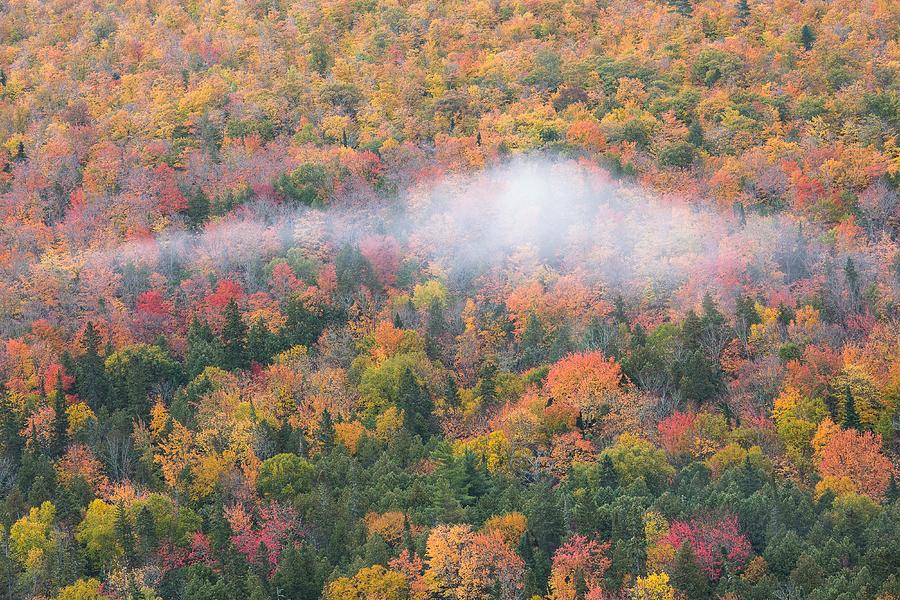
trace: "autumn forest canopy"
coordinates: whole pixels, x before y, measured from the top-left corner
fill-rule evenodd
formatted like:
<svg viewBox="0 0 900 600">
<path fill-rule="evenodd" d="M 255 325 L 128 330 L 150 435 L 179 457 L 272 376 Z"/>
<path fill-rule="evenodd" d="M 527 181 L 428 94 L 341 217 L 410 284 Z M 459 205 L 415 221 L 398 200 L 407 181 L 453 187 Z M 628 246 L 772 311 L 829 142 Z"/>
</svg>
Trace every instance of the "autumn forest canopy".
<svg viewBox="0 0 900 600">
<path fill-rule="evenodd" d="M 0 599 L 50 600 L 900 600 L 900 3 L 879 0 L 0 0 Z"/>
</svg>

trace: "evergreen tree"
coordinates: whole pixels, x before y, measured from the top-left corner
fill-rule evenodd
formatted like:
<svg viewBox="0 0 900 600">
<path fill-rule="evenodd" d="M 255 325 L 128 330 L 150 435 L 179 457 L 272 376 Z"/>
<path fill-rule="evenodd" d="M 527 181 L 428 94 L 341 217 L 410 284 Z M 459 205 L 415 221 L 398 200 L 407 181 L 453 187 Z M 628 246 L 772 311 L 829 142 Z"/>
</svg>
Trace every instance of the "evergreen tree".
<svg viewBox="0 0 900 600">
<path fill-rule="evenodd" d="M 611 317 L 618 323 L 627 323 L 628 321 L 624 299 L 621 295 L 617 295 L 614 300 L 613 305 L 613 310 Z"/>
<path fill-rule="evenodd" d="M 604 454 L 601 459 L 598 469 L 598 481 L 599 485 L 609 488 L 616 488 L 619 482 L 619 478 L 611 458 L 608 454 Z"/>
<path fill-rule="evenodd" d="M 330 412 L 326 409 L 324 409 L 316 433 L 316 438 L 323 449 L 328 450 L 334 447 L 335 437 L 335 430 Z"/>
<path fill-rule="evenodd" d="M 697 148 L 703 148 L 705 143 L 704 134 L 702 126 L 697 119 L 692 119 L 688 128 L 688 142 Z"/>
<path fill-rule="evenodd" d="M 631 340 L 631 345 L 632 351 L 642 348 L 647 344 L 647 336 L 646 331 L 640 323 L 636 323 L 632 331 Z"/>
<path fill-rule="evenodd" d="M 432 301 L 428 309 L 426 331 L 427 335 L 432 338 L 439 338 L 443 332 L 445 318 L 442 303 L 436 298 L 432 300 Z"/>
<path fill-rule="evenodd" d="M 25 151 L 24 143 L 20 140 L 17 145 L 17 149 L 15 159 L 18 162 L 24 161 L 27 157 Z"/>
<path fill-rule="evenodd" d="M 690 16 L 693 11 L 693 6 L 691 0 L 668 0 L 668 4 L 679 14 L 685 16 Z"/>
<path fill-rule="evenodd" d="M 247 328 L 242 318 L 240 310 L 237 305 L 236 301 L 232 298 L 226 306 L 224 314 L 225 322 L 222 332 L 223 358 L 223 367 L 227 370 L 233 370 L 246 369 L 249 365 L 247 353 Z"/>
<path fill-rule="evenodd" d="M 274 599 L 294 600 L 318 600 L 321 596 L 329 568 L 328 564 L 309 543 L 303 543 L 298 546 L 290 545 L 283 551 L 278 567 L 272 579 L 272 587 Z"/>
<path fill-rule="evenodd" d="M 184 211 L 185 218 L 188 225 L 192 230 L 196 230 L 202 227 L 209 217 L 211 205 L 209 198 L 202 189 L 198 188 L 188 195 L 187 201 L 187 205 Z"/>
<path fill-rule="evenodd" d="M 737 15 L 739 22 L 743 25 L 747 25 L 750 15 L 750 9 L 749 5 L 748 0 L 738 0 L 737 5 Z"/>
<path fill-rule="evenodd" d="M 116 507 L 115 528 L 116 539 L 123 552 L 123 559 L 127 567 L 133 567 L 136 559 L 134 535 L 130 519 L 128 515 L 123 502 L 119 502 Z"/>
<path fill-rule="evenodd" d="M 404 425 L 411 433 L 419 435 L 424 439 L 429 438 L 436 430 L 433 414 L 433 403 L 429 392 L 421 386 L 410 368 L 406 367 L 401 373 L 398 385 L 397 407 L 405 412 Z"/>
<path fill-rule="evenodd" d="M 573 350 L 573 346 L 570 327 L 566 324 L 562 324 L 554 331 L 551 337 L 549 351 L 549 357 L 550 361 L 555 362 L 570 354 Z M 614 356 L 616 352 L 613 348 L 608 348 L 609 354 Z"/>
<path fill-rule="evenodd" d="M 324 323 L 322 319 L 307 308 L 300 298 L 292 298 L 285 303 L 284 310 L 286 321 L 279 333 L 281 349 L 286 349 L 298 345 L 302 345 L 308 348 L 315 344 L 324 328 Z"/>
<path fill-rule="evenodd" d="M 460 401 L 459 390 L 455 379 L 452 374 L 448 374 L 446 383 L 444 396 L 448 406 L 455 407 L 459 405 Z"/>
<path fill-rule="evenodd" d="M 898 486 L 896 476 L 892 474 L 890 479 L 889 486 L 886 492 L 885 496 L 888 503 L 893 503 L 900 499 L 900 486 Z"/>
<path fill-rule="evenodd" d="M 482 402 L 485 406 L 489 406 L 497 399 L 495 379 L 497 368 L 493 362 L 489 362 L 482 367 L 480 375 L 479 390 Z"/>
<path fill-rule="evenodd" d="M 852 391 L 849 385 L 845 386 L 844 411 L 843 427 L 846 429 L 852 429 L 861 430 L 861 425 L 860 418 L 855 405 L 855 400 L 853 396 Z"/>
<path fill-rule="evenodd" d="M 224 356 L 222 347 L 206 321 L 201 321 L 195 315 L 188 328 L 187 337 L 187 350 L 185 358 L 185 370 L 189 378 L 192 379 L 201 373 L 207 366 L 222 366 L 224 362 Z"/>
<path fill-rule="evenodd" d="M 801 29 L 801 43 L 804 49 L 808 51 L 812 49 L 815 40 L 815 36 L 812 29 L 808 24 L 804 24 Z"/>
<path fill-rule="evenodd" d="M 534 313 L 530 313 L 526 325 L 521 338 L 521 349 L 520 366 L 524 369 L 528 369 L 536 366 L 545 360 L 545 348 L 546 332 L 541 322 Z"/>
<path fill-rule="evenodd" d="M 139 541 L 142 556 L 148 556 L 156 549 L 158 541 L 156 530 L 156 520 L 151 510 L 145 505 L 140 508 L 136 516 L 135 523 L 135 532 Z"/>
<path fill-rule="evenodd" d="M 717 358 L 713 360 L 703 348 L 704 330 L 704 321 L 699 318 L 694 311 L 690 310 L 683 321 L 679 337 L 681 351 L 678 359 L 673 366 L 673 374 L 682 398 L 692 401 L 698 406 L 714 398 L 720 391 L 723 383 L 721 370 Z M 708 326 L 713 321 L 707 321 Z"/>
<path fill-rule="evenodd" d="M 747 344 L 749 335 L 752 325 L 761 323 L 761 319 L 756 309 L 755 304 L 752 298 L 742 294 L 736 299 L 735 312 L 735 324 L 737 335 L 744 344 Z"/>
<path fill-rule="evenodd" d="M 699 600 L 709 598 L 709 589 L 708 580 L 697 560 L 689 542 L 685 540 L 675 554 L 674 563 L 670 573 L 671 580 L 675 587 L 689 598 Z"/>
<path fill-rule="evenodd" d="M 108 386 L 104 366 L 104 359 L 100 353 L 101 337 L 90 320 L 86 326 L 81 341 L 84 352 L 75 362 L 75 388 L 77 395 L 89 405 L 92 409 L 96 410 L 105 403 L 108 392 Z"/>
<path fill-rule="evenodd" d="M 24 441 L 19 432 L 23 429 L 24 423 L 19 413 L 11 403 L 4 388 L 0 390 L 0 449 L 5 457 L 11 460 L 18 462 L 20 458 L 22 449 L 24 445 Z"/>
<path fill-rule="evenodd" d="M 67 443 L 68 417 L 66 409 L 67 409 L 66 396 L 63 384 L 62 373 L 58 371 L 55 387 L 53 429 L 50 451 L 51 456 L 58 457 L 64 453 Z"/>
<path fill-rule="evenodd" d="M 403 545 L 403 547 L 408 553 L 410 558 L 414 558 L 416 555 L 416 550 L 408 514 L 404 513 Z"/>
<path fill-rule="evenodd" d="M 262 317 L 258 317 L 251 325 L 247 333 L 247 352 L 249 360 L 260 365 L 266 365 L 272 357 L 276 341 L 274 336 L 266 325 Z"/>
</svg>

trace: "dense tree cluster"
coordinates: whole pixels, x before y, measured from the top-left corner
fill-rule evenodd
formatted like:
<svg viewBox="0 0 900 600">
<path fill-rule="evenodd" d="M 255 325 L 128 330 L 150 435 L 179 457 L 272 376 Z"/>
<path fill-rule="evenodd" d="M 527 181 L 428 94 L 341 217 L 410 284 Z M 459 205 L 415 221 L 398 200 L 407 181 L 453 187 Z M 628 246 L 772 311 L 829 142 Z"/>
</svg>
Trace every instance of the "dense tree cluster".
<svg viewBox="0 0 900 600">
<path fill-rule="evenodd" d="M 898 8 L 890 2 L 655 0 L 438 2 L 338 1 L 85 2 L 13 0 L 0 6 L 0 596 L 10 599 L 408 600 L 893 599 L 900 598 L 900 329 Z"/>
</svg>

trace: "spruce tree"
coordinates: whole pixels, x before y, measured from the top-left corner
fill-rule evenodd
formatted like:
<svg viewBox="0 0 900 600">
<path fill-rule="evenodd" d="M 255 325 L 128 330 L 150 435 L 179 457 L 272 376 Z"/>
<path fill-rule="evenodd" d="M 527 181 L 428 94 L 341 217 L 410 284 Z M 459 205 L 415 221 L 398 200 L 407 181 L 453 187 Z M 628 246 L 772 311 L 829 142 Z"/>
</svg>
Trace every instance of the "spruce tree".
<svg viewBox="0 0 900 600">
<path fill-rule="evenodd" d="M 266 365 L 272 357 L 275 344 L 274 336 L 269 330 L 262 317 L 258 317 L 251 325 L 247 333 L 247 353 L 249 360 L 261 365 Z"/>
<path fill-rule="evenodd" d="M 330 412 L 326 409 L 324 409 L 316 433 L 316 438 L 323 450 L 329 450 L 334 447 L 335 437 L 335 430 Z"/>
<path fill-rule="evenodd" d="M 67 443 L 68 417 L 66 410 L 66 396 L 63 384 L 62 372 L 58 372 L 55 387 L 53 429 L 50 452 L 52 456 L 59 457 L 64 453 Z"/>
<path fill-rule="evenodd" d="M 803 45 L 804 49 L 808 51 L 812 49 L 815 40 L 815 36 L 812 29 L 808 24 L 803 24 L 801 31 L 801 44 Z"/>
<path fill-rule="evenodd" d="M 455 379 L 451 373 L 447 377 L 444 396 L 448 406 L 453 407 L 458 406 L 460 401 L 459 390 Z"/>
<path fill-rule="evenodd" d="M 424 439 L 428 438 L 436 431 L 433 415 L 433 403 L 429 392 L 421 386 L 410 368 L 406 367 L 401 373 L 398 385 L 397 407 L 405 412 L 404 426 L 412 433 L 419 435 Z"/>
<path fill-rule="evenodd" d="M 79 397 L 83 400 L 95 411 L 106 402 L 108 387 L 104 365 L 104 359 L 100 353 L 101 339 L 92 322 L 88 321 L 80 342 L 85 352 L 75 360 L 75 389 Z"/>
<path fill-rule="evenodd" d="M 709 588 L 708 581 L 699 564 L 689 542 L 685 540 L 675 554 L 673 567 L 670 573 L 672 582 L 678 590 L 685 594 L 688 598 L 700 600 L 709 597 Z"/>
<path fill-rule="evenodd" d="M 194 316 L 188 329 L 187 336 L 187 349 L 184 368 L 190 380 L 202 373 L 205 368 L 211 366 L 222 366 L 224 362 L 224 356 L 221 343 L 216 338 L 207 322 Z"/>
<path fill-rule="evenodd" d="M 750 9 L 749 5 L 748 0 L 738 0 L 737 7 L 737 14 L 739 22 L 743 25 L 746 25 L 749 19 L 750 15 Z"/>
<path fill-rule="evenodd" d="M 146 505 L 141 507 L 136 516 L 135 523 L 135 531 L 140 543 L 141 554 L 146 556 L 155 551 L 158 541 L 156 531 L 156 520 L 151 510 Z"/>
<path fill-rule="evenodd" d="M 845 386 L 844 411 L 843 427 L 846 429 L 861 429 L 861 425 L 860 418 L 855 405 L 855 400 L 850 387 L 849 384 Z"/>
<path fill-rule="evenodd" d="M 233 370 L 246 369 L 249 365 L 247 354 L 247 328 L 241 317 L 241 313 L 236 301 L 232 298 L 226 306 L 224 315 L 225 321 L 222 332 L 223 350 L 223 365 L 226 370 Z"/>
<path fill-rule="evenodd" d="M 135 541 L 132 526 L 123 502 L 119 502 L 116 507 L 115 528 L 116 539 L 123 552 L 123 559 L 127 567 L 134 567 L 136 555 L 135 550 Z"/>
<path fill-rule="evenodd" d="M 480 376 L 479 389 L 483 405 L 488 406 L 492 404 L 497 399 L 496 390 L 496 383 L 495 379 L 497 368 L 492 362 L 488 362 L 481 370 Z"/>
<path fill-rule="evenodd" d="M 18 462 L 20 458 L 22 449 L 24 445 L 24 441 L 20 433 L 24 425 L 23 420 L 9 399 L 2 383 L 0 383 L 0 453 L 9 459 Z"/>
<path fill-rule="evenodd" d="M 187 199 L 187 206 L 184 211 L 185 219 L 189 227 L 194 230 L 200 229 L 209 217 L 211 205 L 210 200 L 201 187 L 190 193 Z"/>
<path fill-rule="evenodd" d="M 544 361 L 546 352 L 545 350 L 546 332 L 541 322 L 534 313 L 530 313 L 526 325 L 521 338 L 521 351 L 520 364 L 523 369 L 528 369 L 536 366 Z"/>
</svg>

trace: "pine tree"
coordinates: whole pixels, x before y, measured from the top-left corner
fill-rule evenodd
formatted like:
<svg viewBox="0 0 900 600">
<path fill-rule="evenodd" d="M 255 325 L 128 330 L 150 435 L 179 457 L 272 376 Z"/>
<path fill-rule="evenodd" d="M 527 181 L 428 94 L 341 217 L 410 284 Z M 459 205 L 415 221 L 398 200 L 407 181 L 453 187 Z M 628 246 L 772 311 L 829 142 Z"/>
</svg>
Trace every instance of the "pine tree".
<svg viewBox="0 0 900 600">
<path fill-rule="evenodd" d="M 647 336 L 646 331 L 640 323 L 636 323 L 632 331 L 631 340 L 631 347 L 633 351 L 644 347 L 647 342 Z"/>
<path fill-rule="evenodd" d="M 96 410 L 106 402 L 108 387 L 104 365 L 104 360 L 100 353 L 101 339 L 92 322 L 88 321 L 81 342 L 84 352 L 75 362 L 75 388 L 77 395 L 89 405 L 92 409 Z"/>
<path fill-rule="evenodd" d="M 185 218 L 188 225 L 191 229 L 196 230 L 202 227 L 209 217 L 211 206 L 209 198 L 201 188 L 198 188 L 190 194 L 187 199 L 187 206 L 184 211 Z"/>
<path fill-rule="evenodd" d="M 458 386 L 455 379 L 452 374 L 448 374 L 446 383 L 444 396 L 448 406 L 455 407 L 459 405 L 460 399 Z"/>
<path fill-rule="evenodd" d="M 281 348 L 286 349 L 298 345 L 302 345 L 308 348 L 316 342 L 324 328 L 324 323 L 322 319 L 307 308 L 301 299 L 294 298 L 287 301 L 284 307 L 286 320 L 285 324 L 279 332 L 279 344 Z"/>
<path fill-rule="evenodd" d="M 689 16 L 693 13 L 693 8 L 691 0 L 668 0 L 669 5 L 673 7 L 678 14 L 685 16 Z"/>
<path fill-rule="evenodd" d="M 135 541 L 132 526 L 123 502 L 119 502 L 116 507 L 115 532 L 118 545 L 122 548 L 123 554 L 123 559 L 128 567 L 134 566 L 136 557 L 135 548 Z"/>
<path fill-rule="evenodd" d="M 900 499 L 900 487 L 897 483 L 896 476 L 892 474 L 890 480 L 889 486 L 886 492 L 885 496 L 888 503 L 892 503 Z"/>
<path fill-rule="evenodd" d="M 201 320 L 195 315 L 189 326 L 187 334 L 187 352 L 185 358 L 185 370 L 189 378 L 192 379 L 201 373 L 207 366 L 222 366 L 224 362 L 224 356 L 222 346 L 216 338 L 207 322 Z"/>
<path fill-rule="evenodd" d="M 286 600 L 319 598 L 328 572 L 329 566 L 326 560 L 318 554 L 315 548 L 310 543 L 303 543 L 298 546 L 290 545 L 284 549 L 277 569 L 272 579 L 272 586 L 276 600 L 282 599 Z"/>
<path fill-rule="evenodd" d="M 496 390 L 496 383 L 495 379 L 497 368 L 492 362 L 488 362 L 481 370 L 480 376 L 479 389 L 483 405 L 488 406 L 492 404 L 497 399 Z"/>
<path fill-rule="evenodd" d="M 316 433 L 316 439 L 324 450 L 329 450 L 334 447 L 335 437 L 335 430 L 330 412 L 326 409 L 324 409 Z"/>
<path fill-rule="evenodd" d="M 737 14 L 739 22 L 743 25 L 747 25 L 750 15 L 750 9 L 749 5 L 748 0 L 738 0 L 737 7 Z"/>
<path fill-rule="evenodd" d="M 58 372 L 55 386 L 53 432 L 50 451 L 51 456 L 58 457 L 62 455 L 65 450 L 67 443 L 68 417 L 66 410 L 66 396 L 63 384 L 62 373 Z"/>
<path fill-rule="evenodd" d="M 599 468 L 598 481 L 601 486 L 609 488 L 616 488 L 619 482 L 619 478 L 611 458 L 609 455 L 604 454 L 600 461 Z"/>
<path fill-rule="evenodd" d="M 546 353 L 545 348 L 546 332 L 541 322 L 534 313 L 530 313 L 526 322 L 526 326 L 521 339 L 521 353 L 520 364 L 523 369 L 529 369 L 543 362 Z"/>
<path fill-rule="evenodd" d="M 843 427 L 846 429 L 852 429 L 861 430 L 861 425 L 860 418 L 855 405 L 855 400 L 853 396 L 852 391 L 848 384 L 845 388 L 844 411 Z"/>
<path fill-rule="evenodd" d="M 226 370 L 233 370 L 246 369 L 249 365 L 247 354 L 247 328 L 241 317 L 241 313 L 236 301 L 232 298 L 226 306 L 224 314 L 225 322 L 222 332 L 223 350 L 223 365 Z"/>
<path fill-rule="evenodd" d="M 19 433 L 23 426 L 22 420 L 10 401 L 2 383 L 0 383 L 0 449 L 3 455 L 12 460 L 18 461 L 20 457 L 24 442 Z"/>
<path fill-rule="evenodd" d="M 20 140 L 17 146 L 17 150 L 15 160 L 19 162 L 24 161 L 27 157 L 25 153 L 24 143 Z"/>
<path fill-rule="evenodd" d="M 558 327 L 552 334 L 548 351 L 550 361 L 555 362 L 561 359 L 571 353 L 573 349 L 573 345 L 570 326 L 564 323 Z M 609 355 L 615 355 L 616 351 L 612 348 L 608 348 Z"/>
<path fill-rule="evenodd" d="M 808 51 L 812 49 L 815 40 L 815 36 L 812 29 L 808 24 L 803 24 L 801 31 L 801 44 L 803 45 L 804 49 Z"/>
<path fill-rule="evenodd" d="M 709 597 L 709 588 L 708 581 L 699 564 L 689 542 L 685 540 L 675 554 L 674 563 L 670 573 L 671 579 L 676 588 L 692 599 L 704 599 Z"/>
<path fill-rule="evenodd" d="M 156 531 L 156 520 L 151 510 L 146 506 L 142 506 L 136 515 L 135 524 L 135 531 L 139 540 L 141 549 L 141 554 L 147 556 L 155 550 L 158 542 Z"/>
<path fill-rule="evenodd" d="M 5 71 L 2 69 L 0 69 L 0 86 L 5 86 L 7 82 L 7 77 Z"/>
<path fill-rule="evenodd" d="M 258 317 L 251 325 L 247 333 L 247 352 L 249 360 L 261 365 L 266 365 L 272 357 L 275 344 L 274 336 L 269 330 L 262 317 Z"/>
<path fill-rule="evenodd" d="M 416 550 L 408 514 L 404 513 L 403 545 L 403 548 L 407 550 L 410 558 L 414 558 L 416 554 Z"/>
<path fill-rule="evenodd" d="M 421 386 L 410 368 L 406 367 L 401 374 L 398 385 L 397 407 L 405 412 L 404 426 L 412 433 L 419 435 L 424 439 L 428 438 L 436 431 L 433 415 L 433 403 L 429 392 Z"/>
<path fill-rule="evenodd" d="M 617 295 L 614 300 L 613 305 L 613 311 L 611 315 L 614 320 L 618 323 L 627 323 L 628 319 L 624 300 L 621 295 Z"/>
<path fill-rule="evenodd" d="M 704 134 L 702 126 L 697 119 L 693 119 L 688 128 L 688 142 L 697 148 L 703 148 L 705 143 Z"/>
<path fill-rule="evenodd" d="M 681 397 L 700 405 L 714 398 L 722 388 L 722 374 L 717 357 L 710 357 L 703 347 L 704 329 L 716 326 L 717 318 L 704 312 L 705 320 L 701 320 L 694 311 L 690 310 L 683 321 L 679 337 L 679 341 L 682 349 L 680 356 L 673 366 L 673 372 Z"/>
</svg>

